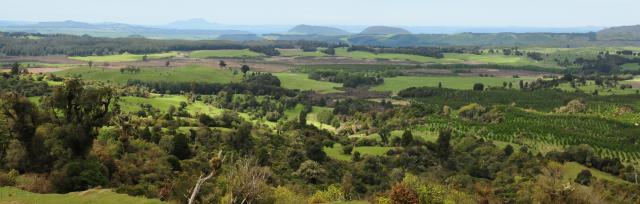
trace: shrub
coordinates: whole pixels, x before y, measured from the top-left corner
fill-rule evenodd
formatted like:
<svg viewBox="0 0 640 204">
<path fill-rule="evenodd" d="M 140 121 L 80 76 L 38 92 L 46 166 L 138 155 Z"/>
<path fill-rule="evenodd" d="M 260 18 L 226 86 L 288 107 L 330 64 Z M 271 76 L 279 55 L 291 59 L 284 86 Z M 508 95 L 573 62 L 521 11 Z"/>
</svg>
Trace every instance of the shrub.
<svg viewBox="0 0 640 204">
<path fill-rule="evenodd" d="M 108 182 L 108 173 L 107 168 L 98 162 L 94 160 L 79 160 L 68 163 L 64 168 L 62 172 L 55 185 L 58 191 L 63 192 L 80 191 L 95 187 L 106 185 Z"/>
<path fill-rule="evenodd" d="M 589 185 L 591 182 L 592 175 L 590 171 L 585 169 L 586 170 L 583 170 L 578 174 L 576 179 L 574 181 L 577 183 L 584 185 Z"/>
<path fill-rule="evenodd" d="M 341 201 L 345 200 L 345 198 L 344 194 L 339 186 L 335 185 L 330 185 L 326 190 L 322 191 L 316 191 L 309 199 L 309 203 L 327 203 Z"/>
<path fill-rule="evenodd" d="M 292 191 L 285 187 L 281 186 L 278 187 L 274 189 L 274 197 L 275 201 L 274 204 L 281 204 L 300 203 L 304 203 L 304 197 L 301 196 Z"/>
<path fill-rule="evenodd" d="M 417 189 L 417 193 L 420 203 L 427 204 L 429 204 L 444 203 L 444 199 L 446 195 L 446 189 L 441 186 L 437 185 L 429 185 L 425 186 L 422 186 L 418 188 Z"/>
<path fill-rule="evenodd" d="M 555 112 L 560 113 L 569 113 L 567 114 L 581 113 L 585 112 L 587 109 L 587 107 L 582 100 L 578 99 L 576 99 L 567 103 L 567 105 L 565 106 L 560 107 L 555 110 Z"/>
<path fill-rule="evenodd" d="M 412 189 L 407 185 L 403 183 L 396 183 L 392 188 L 389 196 L 393 204 L 418 204 L 418 197 L 415 191 Z"/>
</svg>

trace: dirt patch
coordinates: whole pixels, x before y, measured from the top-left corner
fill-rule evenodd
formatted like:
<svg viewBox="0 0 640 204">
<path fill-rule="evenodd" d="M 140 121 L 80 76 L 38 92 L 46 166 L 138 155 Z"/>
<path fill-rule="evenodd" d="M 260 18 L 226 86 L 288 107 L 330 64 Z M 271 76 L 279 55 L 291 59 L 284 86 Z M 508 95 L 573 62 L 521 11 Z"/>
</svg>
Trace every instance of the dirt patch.
<svg viewBox="0 0 640 204">
<path fill-rule="evenodd" d="M 27 68 L 28 72 L 31 73 L 47 73 L 61 71 L 69 68 Z"/>
</svg>

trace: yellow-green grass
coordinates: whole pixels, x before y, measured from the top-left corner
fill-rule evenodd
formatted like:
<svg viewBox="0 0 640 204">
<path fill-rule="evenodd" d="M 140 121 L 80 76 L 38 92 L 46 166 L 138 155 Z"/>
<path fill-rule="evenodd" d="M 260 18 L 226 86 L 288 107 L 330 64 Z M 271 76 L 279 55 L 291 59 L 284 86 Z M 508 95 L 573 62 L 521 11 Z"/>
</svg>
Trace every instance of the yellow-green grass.
<svg viewBox="0 0 640 204">
<path fill-rule="evenodd" d="M 587 80 L 587 85 L 581 85 L 577 84 L 575 89 L 568 83 L 564 83 L 559 86 L 559 88 L 563 90 L 572 92 L 577 90 L 578 91 L 582 91 L 582 92 L 590 94 L 595 92 L 595 90 L 598 90 L 598 95 L 617 95 L 632 94 L 636 94 L 636 90 L 638 90 L 637 88 L 633 88 L 629 89 L 629 88 L 623 90 L 618 87 L 614 88 L 604 88 L 601 86 L 597 86 L 594 81 L 590 80 L 588 82 Z M 630 83 L 634 81 L 623 81 L 622 84 Z"/>
<path fill-rule="evenodd" d="M 362 155 L 370 155 L 379 156 L 384 155 L 389 151 L 396 148 L 397 147 L 390 147 L 368 146 L 361 146 L 359 147 L 354 147 L 352 153 L 358 152 Z M 324 147 L 323 149 L 327 155 L 331 158 L 338 160 L 345 161 L 351 161 L 351 155 L 349 155 L 343 154 L 342 145 L 338 143 L 337 143 L 331 148 Z"/>
<path fill-rule="evenodd" d="M 134 112 L 140 110 L 140 104 L 149 104 L 155 108 L 156 108 L 163 112 L 168 110 L 170 106 L 179 107 L 180 102 L 186 102 L 187 100 L 186 96 L 176 95 L 166 95 L 162 96 L 154 95 L 148 98 L 127 96 L 121 98 L 120 104 L 123 111 L 128 112 Z"/>
<path fill-rule="evenodd" d="M 309 79 L 307 74 L 299 73 L 275 73 L 274 75 L 278 77 L 281 82 L 281 86 L 288 89 L 311 90 L 316 91 L 320 93 L 329 93 L 342 92 L 334 88 L 343 86 L 341 84 L 328 82 Z"/>
<path fill-rule="evenodd" d="M 428 63 L 459 63 L 463 61 L 456 59 L 445 59 L 447 58 L 439 59 L 434 58 L 416 55 L 404 54 L 392 54 L 388 53 L 378 54 L 362 51 L 358 51 L 348 52 L 346 48 L 337 48 L 335 56 L 343 57 L 347 57 L 356 59 L 360 59 L 381 60 L 379 59 L 388 60 L 411 61 L 415 62 Z"/>
<path fill-rule="evenodd" d="M 333 132 L 335 132 L 335 127 L 334 127 L 329 124 L 325 124 L 320 122 L 317 118 L 317 114 L 321 111 L 334 111 L 332 110 L 334 109 L 325 107 L 313 106 L 311 112 L 307 114 L 307 124 L 315 126 L 321 129 L 324 129 Z M 288 120 L 298 120 L 299 115 L 302 110 L 303 110 L 304 106 L 305 105 L 299 104 L 295 107 L 287 110 L 286 109 L 284 113 Z"/>
<path fill-rule="evenodd" d="M 208 67 L 197 65 L 189 65 L 191 66 L 172 68 L 141 68 L 140 73 L 131 73 L 127 72 L 121 73 L 120 69 L 80 68 L 74 68 L 61 71 L 56 75 L 70 77 L 78 76 L 82 79 L 87 80 L 111 82 L 121 84 L 125 84 L 129 80 L 156 81 L 183 82 L 196 82 L 219 83 L 227 83 L 241 81 L 242 77 L 240 74 L 234 76 L 232 71 L 220 69 L 216 67 Z"/>
<path fill-rule="evenodd" d="M 142 61 L 145 54 L 138 54 L 122 53 L 124 54 L 115 55 L 93 56 L 84 56 L 68 57 L 71 59 L 83 61 L 104 62 L 121 62 Z M 148 59 L 162 59 L 174 57 L 179 54 L 176 52 L 168 52 L 166 53 L 147 54 Z"/>
<path fill-rule="evenodd" d="M 501 77 L 473 77 L 451 76 L 438 77 L 430 76 L 398 76 L 400 77 L 385 78 L 384 83 L 381 85 L 376 86 L 371 89 L 373 91 L 389 91 L 395 93 L 410 87 L 437 87 L 440 82 L 443 88 L 457 89 L 462 90 L 468 90 L 472 89 L 475 83 L 480 83 L 484 84 L 485 88 L 490 87 L 502 87 L 504 82 L 512 82 L 514 88 L 517 87 L 520 80 L 529 81 L 534 79 L 532 78 L 523 78 Z"/>
<path fill-rule="evenodd" d="M 265 55 L 261 53 L 254 52 L 247 49 L 243 49 L 245 50 L 204 50 L 194 51 L 189 54 L 190 57 L 195 58 L 249 58 L 264 57 Z"/>
<path fill-rule="evenodd" d="M 616 183 L 630 183 L 620 178 L 614 176 L 605 172 L 600 171 L 596 169 L 590 168 L 576 162 L 567 162 L 563 164 L 563 179 L 567 180 L 568 181 L 573 181 L 582 170 L 588 170 L 591 172 L 592 176 L 601 179 L 609 181 Z"/>
<path fill-rule="evenodd" d="M 428 131 L 416 130 L 412 130 L 412 134 L 414 137 L 414 139 L 425 141 L 435 142 L 439 136 L 437 132 Z M 381 141 L 381 138 L 378 133 L 369 134 L 369 135 L 360 133 L 362 134 L 358 134 L 350 135 L 349 138 L 355 138 L 372 140 Z M 405 131 L 399 130 L 392 130 L 391 133 L 389 140 L 391 140 L 396 137 L 400 138 L 404 132 Z"/>
<path fill-rule="evenodd" d="M 278 51 L 280 52 L 280 56 L 289 57 L 320 57 L 327 56 L 327 55 L 319 51 L 311 52 L 304 52 L 303 50 L 299 49 L 279 49 Z"/>
<path fill-rule="evenodd" d="M 93 189 L 81 192 L 74 192 L 66 194 L 38 194 L 25 191 L 12 187 L 2 187 L 0 190 L 0 204 L 39 204 L 43 203 L 52 204 L 67 204 L 71 203 L 78 204 L 118 204 L 122 203 L 133 204 L 157 204 L 166 203 L 159 200 L 139 197 L 135 197 L 123 194 L 116 193 L 109 189 Z"/>
<path fill-rule="evenodd" d="M 445 53 L 445 59 L 451 59 L 460 60 L 466 62 L 471 62 L 491 64 L 509 65 L 518 66 L 528 66 L 528 65 L 549 67 L 552 66 L 557 66 L 554 64 L 547 64 L 543 62 L 539 62 L 528 58 L 525 56 L 514 56 L 512 55 L 508 56 L 501 54 L 484 54 L 480 55 L 472 54 L 448 53 Z"/>
</svg>

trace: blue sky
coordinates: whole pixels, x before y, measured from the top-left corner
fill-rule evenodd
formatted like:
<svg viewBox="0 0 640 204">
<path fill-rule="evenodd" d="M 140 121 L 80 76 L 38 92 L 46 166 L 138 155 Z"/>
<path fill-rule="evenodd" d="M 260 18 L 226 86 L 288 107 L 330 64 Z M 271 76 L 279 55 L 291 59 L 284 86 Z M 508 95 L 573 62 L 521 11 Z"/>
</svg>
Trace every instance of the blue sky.
<svg viewBox="0 0 640 204">
<path fill-rule="evenodd" d="M 498 26 L 545 27 L 610 26 L 640 24 L 640 1 L 636 0 L 316 0 L 310 1 L 302 0 L 131 0 L 6 0 L 0 4 L 3 8 L 0 16 L 0 20 L 43 21 L 76 20 L 90 22 L 117 22 L 150 25 L 157 25 L 179 20 L 194 18 L 203 18 L 209 21 L 225 24 L 248 25 L 268 24 L 273 25 L 313 24 L 324 25 L 394 25 L 417 26 Z"/>
</svg>

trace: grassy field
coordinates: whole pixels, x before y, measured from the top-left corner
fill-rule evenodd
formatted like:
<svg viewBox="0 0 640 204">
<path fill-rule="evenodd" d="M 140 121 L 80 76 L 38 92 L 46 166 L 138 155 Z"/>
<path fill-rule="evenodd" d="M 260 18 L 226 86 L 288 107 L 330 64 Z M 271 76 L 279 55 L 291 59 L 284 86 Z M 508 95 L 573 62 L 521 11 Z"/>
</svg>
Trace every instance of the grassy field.
<svg viewBox="0 0 640 204">
<path fill-rule="evenodd" d="M 311 113 L 307 113 L 307 124 L 312 125 L 322 129 L 325 129 L 329 131 L 335 132 L 336 128 L 328 124 L 324 124 L 318 121 L 317 116 L 319 112 L 324 110 L 329 111 L 334 111 L 332 110 L 334 109 L 325 107 L 313 106 L 312 109 Z M 302 111 L 304 107 L 302 104 L 299 104 L 294 108 L 286 110 L 285 111 L 284 113 L 288 120 L 298 120 L 299 115 L 301 111 Z"/>
<path fill-rule="evenodd" d="M 604 88 L 600 86 L 597 86 L 594 81 L 587 81 L 587 85 L 581 86 L 583 85 L 579 85 L 574 88 L 568 83 L 564 83 L 559 86 L 560 89 L 567 91 L 581 91 L 589 94 L 594 93 L 595 90 L 598 90 L 598 94 L 601 95 L 613 95 L 632 94 L 636 94 L 636 90 L 639 90 L 636 88 L 629 89 L 611 88 Z M 626 83 L 623 80 L 622 84 Z"/>
<path fill-rule="evenodd" d="M 247 49 L 243 50 L 204 50 L 194 51 L 189 54 L 190 57 L 195 58 L 249 58 L 264 57 L 265 55 L 261 53 L 254 52 Z"/>
<path fill-rule="evenodd" d="M 382 60 L 389 60 L 410 61 L 424 63 L 456 63 L 463 62 L 460 60 L 443 58 L 445 59 L 437 59 L 435 58 L 422 56 L 405 54 L 377 54 L 369 52 L 359 51 L 348 52 L 346 48 L 337 48 L 335 56 L 343 57 L 347 57 L 357 59 Z"/>
<path fill-rule="evenodd" d="M 234 76 L 232 72 L 228 70 L 223 70 L 213 67 L 207 67 L 195 65 L 176 68 L 142 68 L 140 73 L 121 73 L 119 69 L 75 68 L 58 72 L 57 75 L 66 77 L 77 76 L 85 80 L 102 81 L 107 81 L 120 84 L 124 84 L 129 80 L 158 81 L 189 82 L 228 83 L 234 81 L 240 81 L 243 77 L 239 74 Z"/>
<path fill-rule="evenodd" d="M 135 54 L 125 53 L 124 54 L 116 55 L 94 56 L 74 57 L 70 57 L 70 59 L 78 60 L 82 61 L 105 62 L 123 62 L 138 61 L 142 61 L 144 55 L 139 54 Z M 176 52 L 166 52 L 168 53 L 149 54 L 147 55 L 148 59 L 161 59 L 174 57 L 178 55 L 178 53 Z"/>
<path fill-rule="evenodd" d="M 166 95 L 162 97 L 155 95 L 149 98 L 135 97 L 129 96 L 121 97 L 120 105 L 121 105 L 123 111 L 130 112 L 134 112 L 140 110 L 140 104 L 149 104 L 158 109 L 162 111 L 167 111 L 171 105 L 175 106 L 176 108 L 179 107 L 180 102 L 187 102 L 187 97 L 179 95 Z"/>
<path fill-rule="evenodd" d="M 581 171 L 586 169 L 590 171 L 593 177 L 595 177 L 599 179 L 602 179 L 616 183 L 630 183 L 620 178 L 619 178 L 607 173 L 600 171 L 596 169 L 589 168 L 585 166 L 575 162 L 567 162 L 563 164 L 563 177 L 565 180 L 569 180 L 573 181 Z"/>
<path fill-rule="evenodd" d="M 309 79 L 307 74 L 297 73 L 275 73 L 274 75 L 278 77 L 281 82 L 281 86 L 288 89 L 313 90 L 322 93 L 328 93 L 341 92 L 338 90 L 334 89 L 334 87 L 341 87 L 341 84 L 328 82 L 320 81 Z"/>
<path fill-rule="evenodd" d="M 500 77 L 468 77 L 446 76 L 442 77 L 422 76 L 398 76 L 400 77 L 386 78 L 383 84 L 372 88 L 371 91 L 390 91 L 396 93 L 404 89 L 412 87 L 421 87 L 425 86 L 430 87 L 438 87 L 438 83 L 442 83 L 442 88 L 447 88 L 463 90 L 472 90 L 474 83 L 483 83 L 486 89 L 488 87 L 503 86 L 503 82 L 512 82 L 514 88 L 517 88 L 520 80 L 528 81 L 534 78 L 522 78 Z"/>
<path fill-rule="evenodd" d="M 134 197 L 116 193 L 109 189 L 94 189 L 81 192 L 74 192 L 66 194 L 40 194 L 28 192 L 12 187 L 2 187 L 0 190 L 0 204 L 39 204 L 43 203 L 52 204 L 67 204 L 71 203 L 78 204 L 118 204 L 122 203 L 133 204 L 159 204 L 166 203 L 156 199 L 150 199 L 139 197 Z"/>
<path fill-rule="evenodd" d="M 382 155 L 386 154 L 389 150 L 395 149 L 397 147 L 389 147 L 369 146 L 363 146 L 359 147 L 355 147 L 352 152 L 358 152 L 362 155 Z M 334 159 L 345 161 L 351 161 L 351 155 L 347 155 L 343 154 L 342 148 L 342 144 L 333 144 L 335 145 L 331 148 L 324 147 L 324 150 L 327 155 L 328 156 Z"/>
<path fill-rule="evenodd" d="M 304 52 L 300 49 L 278 49 L 278 51 L 282 54 L 279 56 L 290 57 L 320 57 L 327 56 L 327 55 L 323 53 L 318 51 L 314 52 Z"/>
<path fill-rule="evenodd" d="M 622 70 L 629 71 L 636 71 L 640 70 L 640 64 L 636 63 L 626 63 L 628 64 L 624 64 L 620 67 L 622 67 Z"/>
</svg>

